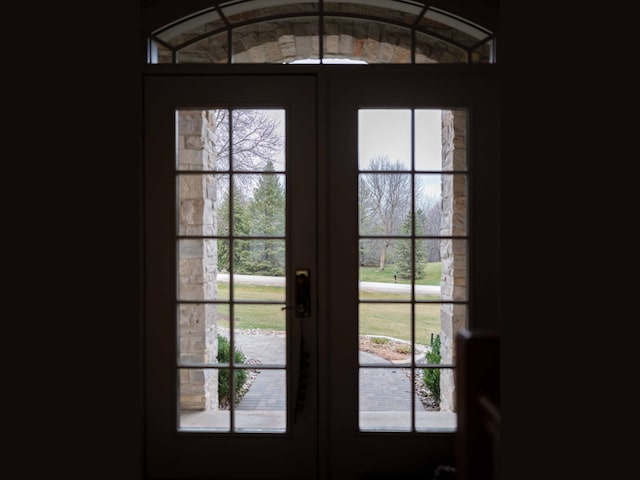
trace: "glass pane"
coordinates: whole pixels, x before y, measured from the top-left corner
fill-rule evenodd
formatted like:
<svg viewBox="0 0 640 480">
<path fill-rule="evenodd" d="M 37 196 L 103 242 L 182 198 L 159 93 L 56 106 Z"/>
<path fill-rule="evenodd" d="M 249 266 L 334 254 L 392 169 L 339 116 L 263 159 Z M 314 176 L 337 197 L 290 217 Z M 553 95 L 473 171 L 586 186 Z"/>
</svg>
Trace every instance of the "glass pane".
<svg viewBox="0 0 640 480">
<path fill-rule="evenodd" d="M 325 16 L 323 44 L 323 54 L 325 58 L 345 58 L 364 61 L 369 64 L 406 64 L 411 63 L 411 29 L 403 27 L 374 21 L 369 18 L 363 19 Z"/>
<path fill-rule="evenodd" d="M 438 211 L 441 217 L 443 206 L 442 205 L 443 175 L 437 174 L 421 174 L 415 176 L 415 203 L 417 211 L 423 213 L 431 211 Z M 435 225 L 417 225 L 417 229 L 416 234 L 420 234 L 421 230 L 429 229 L 435 233 L 432 234 L 440 235 L 439 230 Z M 420 216 L 419 214 L 417 221 Z"/>
<path fill-rule="evenodd" d="M 487 32 L 461 19 L 457 19 L 453 17 L 437 11 L 433 9 L 429 9 L 419 23 L 418 28 L 426 32 L 432 32 L 442 37 L 450 40 L 460 45 L 466 49 L 476 44 L 481 40 L 486 39 L 489 35 Z"/>
<path fill-rule="evenodd" d="M 359 340 L 359 357 L 360 365 L 368 365 L 391 362 L 396 365 L 410 365 L 412 352 L 411 342 L 403 341 L 392 337 L 377 335 L 360 335 Z"/>
<path fill-rule="evenodd" d="M 250 275 L 238 275 L 234 274 L 232 278 L 234 287 L 233 294 L 233 299 L 237 301 L 258 301 L 285 302 L 285 280 L 284 276 L 278 277 L 272 276 Z"/>
<path fill-rule="evenodd" d="M 281 174 L 236 174 L 234 178 L 234 218 L 233 235 L 237 237 L 248 236 L 285 237 L 285 210 L 286 206 L 285 175 Z"/>
<path fill-rule="evenodd" d="M 226 361 L 220 355 L 219 345 L 221 340 L 220 336 L 229 336 L 224 332 L 228 332 L 228 305 L 220 304 L 206 304 L 179 304 L 178 309 L 178 333 L 179 337 L 178 362 L 180 366 L 197 366 L 218 364 Z"/>
<path fill-rule="evenodd" d="M 410 369 L 394 368 L 359 368 L 359 426 L 361 431 L 411 431 L 411 425 L 412 395 L 417 403 L 421 402 L 411 385 Z"/>
<path fill-rule="evenodd" d="M 439 241 L 441 264 L 441 299 L 445 301 L 468 301 L 468 259 L 467 240 L 461 239 L 444 239 Z M 429 298 L 424 299 L 429 300 Z"/>
<path fill-rule="evenodd" d="M 285 244 L 284 240 L 250 240 L 246 241 L 234 241 L 234 256 L 237 255 L 243 260 L 233 265 L 237 272 L 232 274 L 233 290 L 233 300 L 244 300 L 278 302 L 285 303 Z"/>
<path fill-rule="evenodd" d="M 228 170 L 229 146 L 228 121 L 228 111 L 223 109 L 215 109 L 205 110 L 200 109 L 196 110 L 181 110 L 176 113 L 176 119 L 177 171 L 223 171 Z"/>
<path fill-rule="evenodd" d="M 252 0 L 250 1 L 228 2 L 220 7 L 222 12 L 232 24 L 250 20 L 257 19 L 267 16 L 283 15 L 299 13 L 309 13 L 318 11 L 318 5 L 316 0 L 304 0 L 300 1 L 292 0 Z"/>
<path fill-rule="evenodd" d="M 415 63 L 419 64 L 430 63 L 467 63 L 468 57 L 465 50 L 452 44 L 426 34 L 416 31 L 416 48 Z"/>
<path fill-rule="evenodd" d="M 420 363 L 424 363 L 424 355 L 432 343 L 435 336 L 440 334 L 442 328 L 441 317 L 443 304 L 433 303 L 435 304 L 415 304 L 415 331 L 416 349 L 423 354 L 420 358 Z"/>
<path fill-rule="evenodd" d="M 443 431 L 454 430 L 456 426 L 455 399 L 455 371 L 451 368 L 439 368 L 425 367 L 416 369 L 416 378 L 422 405 L 416 405 L 416 429 L 420 431 Z M 453 340 L 442 331 L 440 326 L 431 325 L 420 329 L 420 337 L 429 336 L 425 354 L 418 363 L 425 365 L 432 365 L 453 364 Z M 466 308 L 461 305 L 442 305 L 443 310 L 447 307 Z M 461 325 L 454 321 L 452 325 Z"/>
<path fill-rule="evenodd" d="M 394 171 L 411 169 L 411 111 L 407 109 L 360 109 L 358 113 L 358 158 L 360 170 L 375 170 Z"/>
<path fill-rule="evenodd" d="M 417 174 L 415 178 L 415 200 L 417 219 L 423 225 L 417 225 L 417 235 L 421 229 L 428 235 L 451 236 L 465 236 L 467 232 L 467 174 Z M 440 221 L 440 228 L 436 226 Z"/>
<path fill-rule="evenodd" d="M 228 175 L 178 174 L 178 234 L 191 236 L 200 235 L 206 236 L 221 235 L 226 235 L 228 231 L 228 190 Z"/>
<path fill-rule="evenodd" d="M 173 58 L 172 51 L 168 48 L 158 42 L 152 39 L 149 45 L 148 59 L 148 63 L 153 64 L 173 64 Z"/>
<path fill-rule="evenodd" d="M 359 225 L 360 235 L 391 236 L 402 236 L 412 234 L 405 228 L 411 206 L 412 178 L 410 174 L 361 173 L 359 177 Z"/>
<path fill-rule="evenodd" d="M 297 59 L 306 59 L 319 58 L 319 48 L 318 41 L 319 23 L 317 15 L 263 22 L 233 28 L 233 56 L 232 60 L 233 64 L 246 63 L 289 63 Z"/>
<path fill-rule="evenodd" d="M 217 275 L 217 293 L 218 297 L 217 300 L 230 300 L 230 286 L 229 288 L 230 275 L 228 272 L 228 264 L 226 264 L 226 267 L 220 271 Z M 226 247 L 224 252 L 221 253 L 221 247 L 218 251 L 222 254 L 218 256 L 224 255 L 228 257 L 228 247 Z M 223 245 L 227 246 L 229 242 L 222 242 L 218 241 L 219 245 Z"/>
<path fill-rule="evenodd" d="M 217 309 L 216 316 L 216 325 L 218 334 L 225 336 L 228 338 L 228 334 L 230 322 L 230 305 L 227 303 L 216 304 Z"/>
<path fill-rule="evenodd" d="M 472 63 L 493 63 L 494 53 L 494 42 L 489 40 L 485 44 L 479 45 L 476 49 L 472 51 L 471 55 L 471 59 Z"/>
<path fill-rule="evenodd" d="M 179 425 L 179 430 L 200 430 L 228 432 L 230 428 L 230 412 L 219 400 L 219 391 L 228 390 L 228 382 L 224 383 L 224 372 L 226 372 L 226 379 L 228 379 L 228 369 L 178 369 Z"/>
<path fill-rule="evenodd" d="M 216 10 L 205 12 L 203 14 L 189 19 L 156 33 L 155 36 L 174 47 L 186 42 L 198 36 L 224 27 L 224 23 L 221 19 L 217 11 Z"/>
<path fill-rule="evenodd" d="M 416 170 L 427 170 L 438 171 L 442 170 L 442 127 L 441 110 L 429 110 L 419 109 L 415 111 L 415 166 Z"/>
<path fill-rule="evenodd" d="M 286 378 L 286 371 L 279 369 L 258 369 L 254 371 L 241 369 L 236 372 L 243 376 L 245 371 L 248 382 L 248 387 L 236 407 L 234 413 L 235 431 L 242 432 L 275 433 L 285 432 L 287 419 L 286 410 L 287 401 Z"/>
<path fill-rule="evenodd" d="M 410 362 L 411 352 L 411 305 L 398 303 L 360 303 L 359 308 L 359 316 L 358 320 L 360 355 L 360 364 L 384 363 L 388 362 L 397 364 Z"/>
<path fill-rule="evenodd" d="M 394 238 L 392 239 L 360 239 L 360 254 L 359 299 L 364 300 L 380 299 L 397 300 L 411 300 L 412 251 L 411 240 Z"/>
<path fill-rule="evenodd" d="M 357 16 L 369 17 L 373 16 L 406 24 L 410 26 L 414 23 L 421 11 L 422 7 L 417 5 L 391 0 L 349 0 L 340 2 L 324 2 L 324 14 L 347 13 Z"/>
<path fill-rule="evenodd" d="M 285 111 L 280 109 L 235 109 L 232 114 L 232 135 L 233 171 L 283 172 L 285 168 Z"/>
<path fill-rule="evenodd" d="M 226 31 L 209 36 L 191 44 L 177 51 L 177 58 L 176 63 L 187 64 L 224 64 L 228 63 L 228 36 Z"/>
<path fill-rule="evenodd" d="M 235 358 L 236 363 L 243 363 L 275 365 L 285 366 L 286 362 L 286 313 L 283 309 L 284 305 L 244 304 L 235 304 L 234 309 L 234 340 L 237 348 L 244 358 Z"/>
<path fill-rule="evenodd" d="M 178 260 L 178 300 L 219 300 L 218 295 L 217 261 L 218 257 L 217 247 L 218 241 L 213 239 L 184 239 L 178 241 L 178 250 L 177 254 Z"/>
<path fill-rule="evenodd" d="M 456 430 L 457 426 L 457 415 L 454 409 L 450 409 L 446 410 L 441 408 L 441 403 L 436 401 L 432 392 L 436 390 L 439 396 L 441 392 L 448 391 L 455 392 L 453 369 L 421 369 L 416 371 L 418 378 L 418 382 L 422 388 L 419 394 L 421 402 L 416 404 L 416 430 L 423 432 L 429 431 L 438 432 L 452 432 Z M 444 382 L 449 382 L 446 386 Z M 443 385 L 439 386 L 442 381 Z"/>
<path fill-rule="evenodd" d="M 419 166 L 418 169 L 432 169 L 446 171 L 466 171 L 468 167 L 466 151 L 467 114 L 466 110 L 441 110 L 439 115 L 440 127 L 437 126 L 435 118 L 425 118 L 435 116 L 434 111 L 416 110 L 416 130 L 417 140 L 421 140 L 420 144 L 416 143 L 417 151 L 417 162 L 424 163 L 425 167 Z M 439 163 L 425 161 L 429 157 L 439 159 Z M 435 144 L 439 142 L 441 146 L 438 152 Z M 437 165 L 437 168 L 432 168 L 431 165 Z M 434 139 L 438 135 L 438 140 Z"/>
</svg>

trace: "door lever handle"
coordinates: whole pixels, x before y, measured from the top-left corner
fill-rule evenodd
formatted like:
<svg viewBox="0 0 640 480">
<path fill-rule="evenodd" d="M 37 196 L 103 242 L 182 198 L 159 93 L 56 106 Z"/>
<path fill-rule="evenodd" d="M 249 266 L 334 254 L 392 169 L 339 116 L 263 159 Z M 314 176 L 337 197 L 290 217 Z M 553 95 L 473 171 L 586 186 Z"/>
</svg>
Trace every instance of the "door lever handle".
<svg viewBox="0 0 640 480">
<path fill-rule="evenodd" d="M 288 305 L 282 308 L 282 310 L 293 308 L 296 317 L 309 317 L 311 308 L 310 295 L 311 290 L 310 285 L 310 273 L 308 269 L 303 269 L 301 270 L 296 270 L 294 292 L 295 304 L 292 306 Z"/>
<path fill-rule="evenodd" d="M 296 270 L 295 283 L 295 317 L 306 317 L 310 316 L 310 271 L 305 269 L 306 270 Z"/>
</svg>

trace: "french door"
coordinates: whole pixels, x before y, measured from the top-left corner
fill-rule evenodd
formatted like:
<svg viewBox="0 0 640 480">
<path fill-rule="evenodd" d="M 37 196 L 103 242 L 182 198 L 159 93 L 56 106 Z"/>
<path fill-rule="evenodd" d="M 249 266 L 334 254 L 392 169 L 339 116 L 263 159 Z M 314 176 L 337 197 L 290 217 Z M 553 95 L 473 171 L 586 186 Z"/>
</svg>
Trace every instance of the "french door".
<svg viewBox="0 0 640 480">
<path fill-rule="evenodd" d="M 429 475 L 436 465 L 455 463 L 455 332 L 465 326 L 493 328 L 497 317 L 497 146 L 496 86 L 491 74 L 460 75 L 432 71 L 399 75 L 381 69 L 377 75 L 348 67 L 340 70 L 304 69 L 291 74 L 201 75 L 150 75 L 145 78 L 145 274 L 146 473 L 148 478 L 291 479 L 353 479 L 382 474 Z M 394 348 L 391 356 L 363 347 L 365 339 L 370 346 L 388 344 Z"/>
</svg>

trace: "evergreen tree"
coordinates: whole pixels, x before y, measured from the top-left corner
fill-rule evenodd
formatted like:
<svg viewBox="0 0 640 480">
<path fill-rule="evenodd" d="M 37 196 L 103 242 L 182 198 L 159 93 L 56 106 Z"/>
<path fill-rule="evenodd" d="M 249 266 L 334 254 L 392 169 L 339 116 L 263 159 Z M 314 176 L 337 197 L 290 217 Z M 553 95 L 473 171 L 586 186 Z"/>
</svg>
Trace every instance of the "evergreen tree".
<svg viewBox="0 0 640 480">
<path fill-rule="evenodd" d="M 249 232 L 250 236 L 284 237 L 285 231 L 285 197 L 284 190 L 279 181 L 278 175 L 266 173 L 260 176 L 253 198 L 249 204 L 248 215 L 250 223 Z M 271 276 L 284 275 L 284 240 L 264 239 L 266 240 L 250 240 L 251 248 L 246 265 L 247 272 Z M 270 172 L 274 171 L 273 163 L 268 160 L 265 171 Z"/>
<path fill-rule="evenodd" d="M 415 258 L 412 258 L 411 243 L 409 240 L 397 240 L 395 259 L 396 270 L 399 277 L 405 279 L 411 279 L 412 271 L 412 263 L 414 262 L 415 279 L 424 277 L 428 260 L 425 248 L 421 248 L 426 240 L 416 239 L 415 244 L 416 245 Z M 424 235 L 424 216 L 422 210 L 417 210 L 415 217 L 415 235 Z M 411 235 L 412 219 L 411 211 L 406 216 L 401 229 L 401 234 Z"/>
<path fill-rule="evenodd" d="M 238 236 L 249 235 L 249 228 L 250 222 L 248 210 L 248 202 L 237 186 L 233 190 L 233 231 L 234 236 Z M 234 258 L 233 271 L 236 273 L 245 273 L 248 256 L 249 246 L 246 241 L 236 241 L 234 244 Z M 218 208 L 218 234 L 222 236 L 229 236 L 229 215 L 230 211 L 229 198 L 229 191 Z M 229 241 L 223 240 L 218 242 L 218 265 L 220 270 L 230 270 L 229 257 Z"/>
</svg>

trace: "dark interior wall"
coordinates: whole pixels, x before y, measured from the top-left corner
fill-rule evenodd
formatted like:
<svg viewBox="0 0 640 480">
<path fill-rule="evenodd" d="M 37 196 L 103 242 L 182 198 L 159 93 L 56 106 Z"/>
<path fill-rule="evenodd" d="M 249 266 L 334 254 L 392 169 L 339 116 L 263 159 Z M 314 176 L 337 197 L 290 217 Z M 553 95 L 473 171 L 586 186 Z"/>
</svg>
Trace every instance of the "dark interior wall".
<svg viewBox="0 0 640 480">
<path fill-rule="evenodd" d="M 3 83 L 3 139 L 8 150 L 3 155 L 4 243 L 3 267 L 6 298 L 2 344 L 6 360 L 3 378 L 3 435 L 7 446 L 3 455 L 2 477 L 27 479 L 140 480 L 141 450 L 139 285 L 141 104 L 140 33 L 140 1 L 130 0 L 121 2 L 7 2 L 3 7 L 5 40 L 9 40 L 3 60 L 3 70 L 7 75 Z"/>
<path fill-rule="evenodd" d="M 84 234 L 84 222 L 79 222 L 74 243 L 82 246 L 78 252 L 72 252 L 79 277 L 82 298 L 76 345 L 81 344 L 79 357 L 87 361 L 80 371 L 89 388 L 79 385 L 79 398 L 73 402 L 84 417 L 78 420 L 80 431 L 89 431 L 86 437 L 78 436 L 80 465 L 84 467 L 85 479 L 138 480 L 142 478 L 143 426 L 141 360 L 141 287 L 140 283 L 142 226 L 141 206 L 142 182 L 141 158 L 142 126 L 141 58 L 137 46 L 142 45 L 139 30 L 141 4 L 136 0 L 121 2 L 105 2 L 94 12 L 85 10 L 98 27 L 85 34 L 90 40 L 83 57 L 93 57 L 87 69 L 81 65 L 74 70 L 81 95 L 73 104 L 80 120 L 89 111 L 91 120 L 74 121 L 72 125 L 79 125 L 81 151 L 74 153 L 74 164 L 88 181 L 78 191 L 88 200 L 79 210 L 89 213 L 78 217 L 87 219 L 88 235 Z"/>
</svg>

